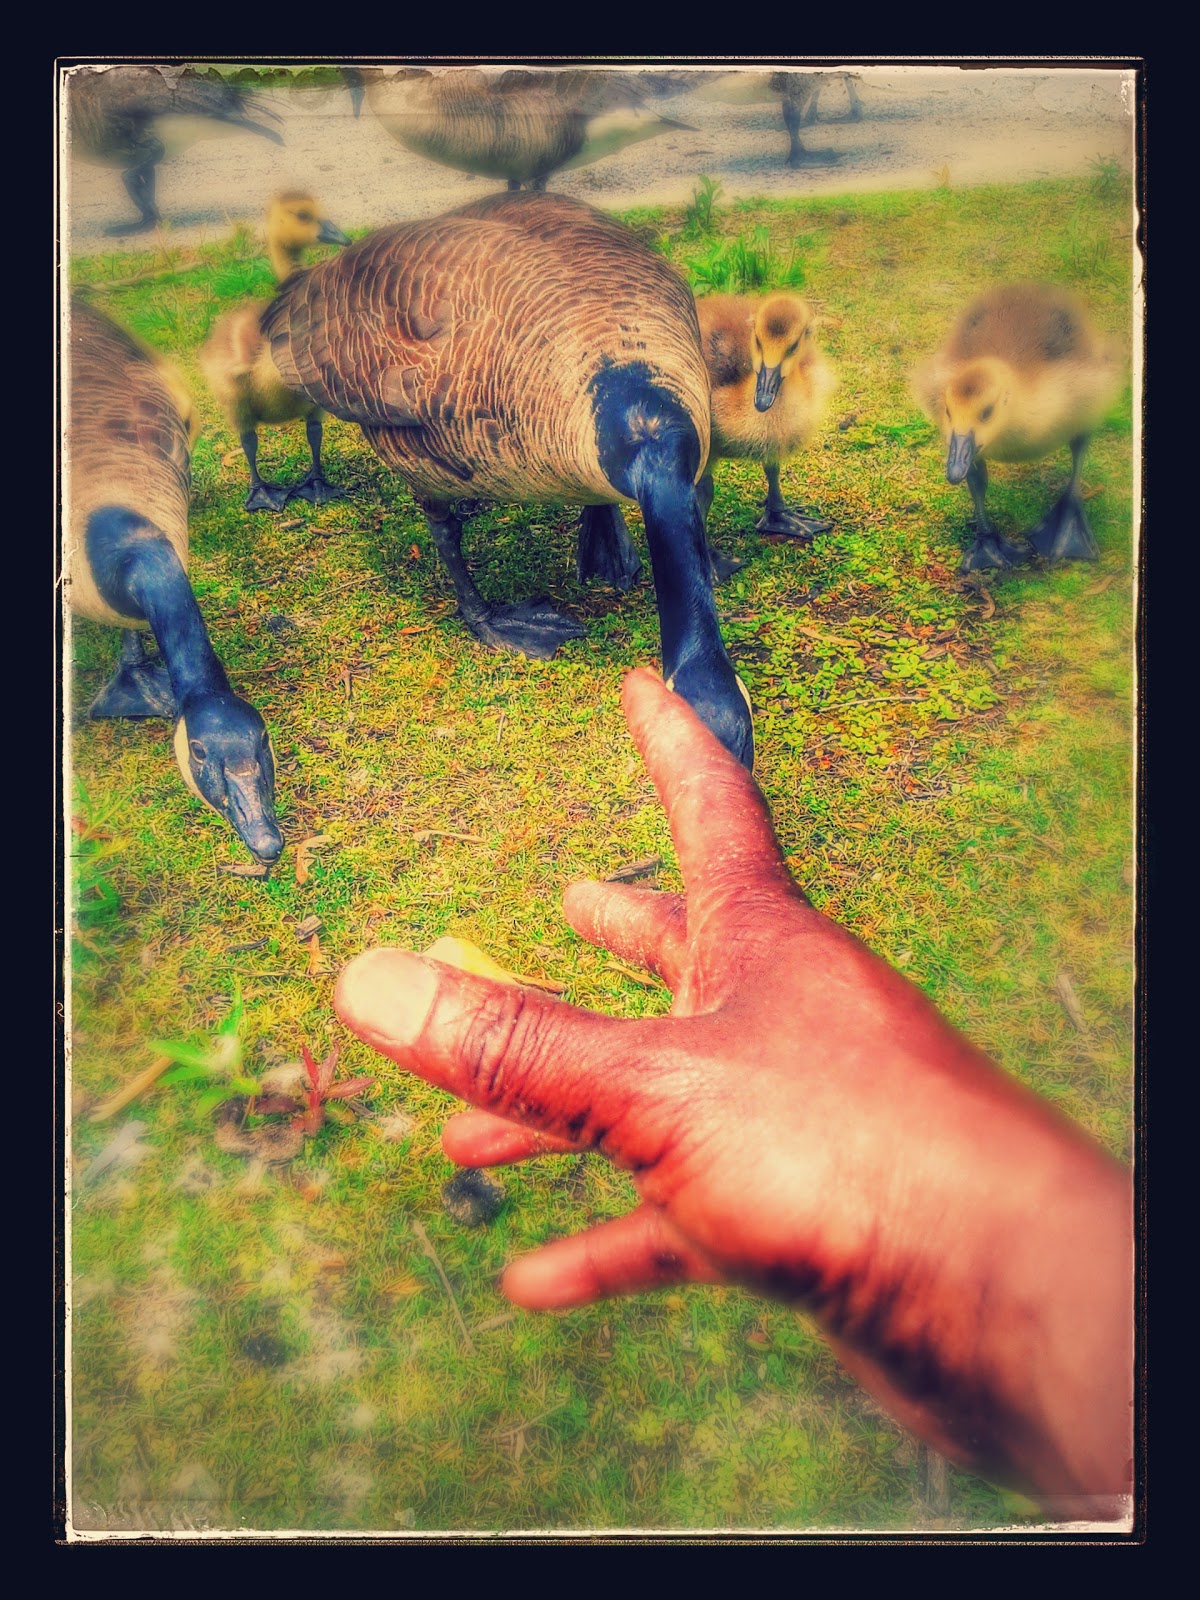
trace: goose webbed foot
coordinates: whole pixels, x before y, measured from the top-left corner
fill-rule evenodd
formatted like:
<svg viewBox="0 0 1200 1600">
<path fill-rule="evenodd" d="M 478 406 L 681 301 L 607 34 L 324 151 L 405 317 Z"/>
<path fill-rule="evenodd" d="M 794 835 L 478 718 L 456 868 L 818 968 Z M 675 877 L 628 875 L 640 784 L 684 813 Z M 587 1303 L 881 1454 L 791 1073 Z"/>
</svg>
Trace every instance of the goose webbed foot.
<svg viewBox="0 0 1200 1600">
<path fill-rule="evenodd" d="M 116 674 L 95 698 L 88 712 L 90 719 L 138 719 L 159 718 L 174 720 L 176 707 L 166 666 L 161 660 L 123 661 Z"/>
<path fill-rule="evenodd" d="M 755 532 L 764 535 L 780 535 L 807 542 L 832 530 L 833 523 L 827 520 L 806 517 L 784 505 L 773 505 L 768 501 L 763 515 L 755 526 Z"/>
<path fill-rule="evenodd" d="M 347 497 L 347 491 L 328 482 L 322 474 L 310 472 L 303 481 L 290 490 L 288 498 L 301 498 L 318 507 Z"/>
<path fill-rule="evenodd" d="M 628 532 L 621 511 L 614 505 L 585 506 L 579 519 L 576 567 L 578 579 L 582 583 L 594 577 L 622 592 L 627 592 L 637 580 L 642 564 Z"/>
<path fill-rule="evenodd" d="M 244 510 L 249 511 L 268 510 L 277 512 L 283 510 L 294 491 L 287 486 L 269 484 L 261 481 L 252 486 L 244 504 Z"/>
<path fill-rule="evenodd" d="M 802 148 L 789 152 L 785 164 L 790 168 L 794 169 L 806 166 L 839 164 L 842 158 L 840 154 L 832 149 L 812 150 Z"/>
<path fill-rule="evenodd" d="M 467 625 L 480 640 L 493 648 L 512 650 L 535 659 L 551 660 L 564 642 L 586 636 L 585 626 L 555 611 L 546 595 L 511 605 L 490 605 L 480 614 L 462 617 Z"/>
<path fill-rule="evenodd" d="M 1022 565 L 1028 561 L 1028 551 L 1006 539 L 997 527 L 989 526 L 983 533 L 977 532 L 974 543 L 964 556 L 958 569 L 958 573 L 961 577 L 971 571 Z"/>
<path fill-rule="evenodd" d="M 1094 561 L 1099 559 L 1100 551 L 1086 518 L 1082 504 L 1076 496 L 1068 493 L 1060 498 L 1041 521 L 1027 536 L 1035 551 L 1049 562 L 1076 561 Z"/>
<path fill-rule="evenodd" d="M 124 237 L 131 236 L 149 231 L 155 228 L 160 220 L 160 216 L 156 213 L 141 217 L 135 221 L 108 226 L 104 231 L 105 237 Z"/>
<path fill-rule="evenodd" d="M 709 555 L 712 578 L 714 585 L 724 581 L 743 567 L 745 563 L 739 558 L 724 555 L 714 546 L 710 542 L 709 547 Z"/>
</svg>

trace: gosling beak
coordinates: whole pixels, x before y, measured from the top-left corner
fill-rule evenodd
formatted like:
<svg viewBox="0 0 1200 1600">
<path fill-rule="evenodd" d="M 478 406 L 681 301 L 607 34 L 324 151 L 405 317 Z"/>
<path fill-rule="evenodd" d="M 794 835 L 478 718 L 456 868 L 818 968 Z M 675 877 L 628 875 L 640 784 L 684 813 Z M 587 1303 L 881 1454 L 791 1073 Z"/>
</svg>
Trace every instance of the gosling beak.
<svg viewBox="0 0 1200 1600">
<path fill-rule="evenodd" d="M 283 851 L 284 840 L 275 818 L 272 799 L 262 793 L 262 782 L 257 774 L 240 779 L 227 771 L 228 816 L 232 826 L 256 860 L 266 863 L 274 861 Z"/>
<path fill-rule="evenodd" d="M 758 371 L 754 400 L 755 407 L 760 413 L 769 410 L 777 397 L 781 382 L 781 367 L 768 368 L 764 365 Z"/>
<path fill-rule="evenodd" d="M 321 219 L 319 226 L 318 242 L 324 244 L 332 244 L 343 246 L 350 244 L 349 238 L 335 225 L 327 219 Z"/>
<path fill-rule="evenodd" d="M 950 439 L 946 471 L 947 479 L 952 484 L 961 483 L 966 477 L 975 459 L 975 440 L 973 431 L 965 435 L 954 433 Z"/>
</svg>

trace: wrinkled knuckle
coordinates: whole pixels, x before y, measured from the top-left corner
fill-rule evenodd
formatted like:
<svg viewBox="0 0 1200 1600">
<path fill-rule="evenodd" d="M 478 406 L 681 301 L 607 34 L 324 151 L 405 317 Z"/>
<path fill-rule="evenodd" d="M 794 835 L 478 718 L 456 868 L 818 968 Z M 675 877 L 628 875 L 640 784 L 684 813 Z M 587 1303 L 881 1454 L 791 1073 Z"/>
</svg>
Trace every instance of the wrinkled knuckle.
<svg viewBox="0 0 1200 1600">
<path fill-rule="evenodd" d="M 463 1064 L 481 1100 L 487 1104 L 503 1107 L 520 1098 L 523 1087 L 545 1059 L 548 1049 L 546 1020 L 529 1002 L 527 991 L 514 987 L 491 998 L 473 1017 L 463 1042 Z"/>
</svg>

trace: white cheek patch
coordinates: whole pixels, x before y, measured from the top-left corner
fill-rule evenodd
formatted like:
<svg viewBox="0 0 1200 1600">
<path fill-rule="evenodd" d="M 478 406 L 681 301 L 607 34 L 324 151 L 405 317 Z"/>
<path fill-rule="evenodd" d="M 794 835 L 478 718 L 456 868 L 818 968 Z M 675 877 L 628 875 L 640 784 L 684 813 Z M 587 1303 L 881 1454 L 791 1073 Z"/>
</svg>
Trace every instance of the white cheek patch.
<svg viewBox="0 0 1200 1600">
<path fill-rule="evenodd" d="M 205 805 L 209 803 L 197 785 L 192 774 L 187 732 L 185 720 L 181 717 L 174 732 L 173 745 L 176 761 L 185 783 L 190 792 Z"/>
<path fill-rule="evenodd" d="M 750 697 L 747 689 L 743 681 L 740 677 L 735 675 L 735 679 L 738 688 L 746 704 L 748 710 L 752 713 L 753 709 Z"/>
</svg>

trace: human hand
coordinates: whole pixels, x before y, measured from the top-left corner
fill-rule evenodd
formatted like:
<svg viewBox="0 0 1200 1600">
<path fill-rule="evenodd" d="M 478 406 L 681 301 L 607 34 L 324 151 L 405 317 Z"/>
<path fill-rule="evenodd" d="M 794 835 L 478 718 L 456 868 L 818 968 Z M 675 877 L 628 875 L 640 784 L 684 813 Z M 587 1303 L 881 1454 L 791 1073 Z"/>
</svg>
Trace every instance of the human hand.
<svg viewBox="0 0 1200 1600">
<path fill-rule="evenodd" d="M 571 886 L 563 903 L 568 922 L 587 939 L 659 974 L 675 994 L 669 1017 L 615 1020 L 393 950 L 368 951 L 341 974 L 334 1003 L 345 1023 L 387 1057 L 482 1108 L 451 1119 L 443 1134 L 446 1153 L 464 1165 L 494 1165 L 554 1150 L 599 1149 L 631 1172 L 643 1203 L 626 1217 L 551 1244 L 508 1269 L 503 1290 L 519 1304 L 542 1310 L 675 1281 L 737 1281 L 812 1311 L 852 1370 L 908 1423 L 961 1461 L 1059 1493 L 1094 1492 L 1098 1445 L 1029 1444 L 1019 1394 L 1037 1388 L 1036 1407 L 1055 1409 L 1072 1362 L 1087 1364 L 1099 1338 L 1125 1346 L 1118 1310 L 1087 1332 L 1105 1293 L 1080 1248 L 1099 1223 L 1127 1238 L 1125 1176 L 1080 1133 L 999 1070 L 954 1031 L 916 988 L 808 902 L 788 873 L 755 780 L 653 674 L 638 671 L 625 680 L 625 714 L 668 814 L 687 898 L 599 882 Z M 1013 1335 L 1008 1313 L 1039 1306 L 1051 1297 L 1045 1325 Z M 1098 1487 L 1115 1491 L 1126 1453 Z"/>
</svg>

